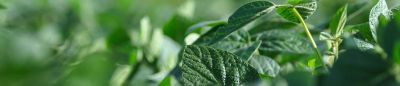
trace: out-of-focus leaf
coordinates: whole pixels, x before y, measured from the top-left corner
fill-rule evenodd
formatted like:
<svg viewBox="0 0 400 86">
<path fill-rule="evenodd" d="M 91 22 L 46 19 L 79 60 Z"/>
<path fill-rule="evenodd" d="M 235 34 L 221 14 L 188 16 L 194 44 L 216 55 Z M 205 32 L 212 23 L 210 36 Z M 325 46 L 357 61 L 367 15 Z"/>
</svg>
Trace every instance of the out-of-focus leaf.
<svg viewBox="0 0 400 86">
<path fill-rule="evenodd" d="M 268 57 L 260 55 L 254 55 L 250 58 L 249 63 L 249 64 L 257 70 L 259 74 L 265 75 L 271 77 L 275 77 L 279 74 L 280 68 L 279 64 L 274 60 Z"/>
<path fill-rule="evenodd" d="M 60 84 L 72 86 L 102 86 L 109 85 L 110 76 L 114 73 L 112 73 L 112 69 L 116 69 L 112 66 L 112 63 L 110 59 L 105 56 L 109 56 L 106 54 L 94 54 L 86 57 L 83 60 L 80 64 L 76 65 L 76 66 L 72 72 L 66 77 L 65 76 L 65 81 L 61 81 L 61 83 Z M 95 71 L 97 72 L 92 72 Z"/>
<path fill-rule="evenodd" d="M 400 52 L 395 52 L 396 50 L 397 45 L 400 43 L 400 25 L 398 25 L 400 21 L 394 20 L 392 20 L 387 27 L 383 28 L 379 28 L 378 31 L 379 44 L 384 50 L 388 55 L 391 59 L 393 56 L 394 60 L 398 59 L 400 58 L 395 55 L 396 54 L 400 53 Z"/>
<path fill-rule="evenodd" d="M 391 11 L 388 8 L 385 0 L 379 0 L 379 1 L 371 10 L 369 16 L 369 25 L 371 29 L 370 29 L 372 33 L 372 37 L 374 38 L 375 42 L 378 40 L 377 37 L 377 32 L 376 32 L 378 28 L 379 24 L 379 16 L 382 15 L 388 19 L 389 18 L 390 18 Z"/>
<path fill-rule="evenodd" d="M 329 27 L 332 35 L 336 38 L 337 38 L 343 34 L 343 30 L 345 25 L 346 25 L 347 17 L 347 5 L 345 5 L 345 6 L 339 9 L 334 16 L 331 22 L 330 23 Z"/>
<path fill-rule="evenodd" d="M 256 26 L 249 30 L 249 33 L 253 35 L 253 34 L 257 34 L 268 30 L 275 29 L 289 29 L 294 27 L 298 25 L 297 24 L 292 22 L 289 22 L 281 18 L 277 18 L 279 19 L 269 19 L 258 24 Z"/>
<path fill-rule="evenodd" d="M 228 36 L 228 35 L 246 25 L 252 21 L 258 18 L 263 15 L 272 11 L 274 7 L 274 4 L 268 1 L 254 1 L 256 2 L 251 2 L 242 6 L 231 15 L 228 20 L 228 24 L 224 26 L 220 27 L 214 31 L 207 35 L 203 35 L 193 44 L 202 45 L 211 45 L 217 42 L 222 40 Z"/>
<path fill-rule="evenodd" d="M 163 35 L 161 29 L 155 28 L 157 29 L 153 29 L 152 35 L 150 41 L 148 45 L 145 45 L 146 55 L 147 55 L 146 58 L 148 61 L 153 62 L 156 58 L 157 57 L 160 55 L 163 43 L 162 40 L 163 42 Z"/>
<path fill-rule="evenodd" d="M 151 35 L 151 31 L 152 27 L 151 26 L 149 17 L 145 17 L 141 19 L 140 24 L 140 38 L 141 44 L 142 46 L 148 43 L 150 40 Z"/>
<path fill-rule="evenodd" d="M 398 64 L 400 64 L 400 53 L 397 52 L 400 52 L 400 42 L 397 42 L 394 47 L 393 53 L 393 57 L 394 61 Z"/>
<path fill-rule="evenodd" d="M 0 4 L 0 9 L 5 9 L 6 7 L 2 4 Z"/>
<path fill-rule="evenodd" d="M 248 47 L 247 47 L 236 50 L 237 51 L 233 53 L 240 57 L 243 61 L 248 61 L 250 57 L 252 57 L 255 52 L 257 52 L 259 47 L 260 47 L 261 43 L 261 41 L 258 41 L 253 43 Z"/>
<path fill-rule="evenodd" d="M 360 24 L 354 25 L 349 26 L 349 28 L 351 31 L 352 32 L 356 34 L 354 35 L 355 37 L 366 41 L 367 42 L 372 43 L 376 43 L 374 40 L 373 36 L 368 23 L 364 23 Z"/>
<path fill-rule="evenodd" d="M 363 51 L 369 50 L 373 50 L 375 46 L 372 44 L 366 41 L 359 38 L 353 38 L 353 40 L 357 48 Z"/>
<path fill-rule="evenodd" d="M 165 77 L 160 83 L 159 86 L 172 86 L 172 82 L 171 84 L 172 80 L 171 81 L 172 77 L 173 76 L 169 76 Z"/>
<path fill-rule="evenodd" d="M 121 28 L 117 29 L 114 29 L 107 37 L 107 42 L 106 40 L 107 46 L 108 48 L 113 49 L 119 50 L 121 52 L 129 52 L 130 50 L 130 42 L 131 42 L 128 34 L 126 30 Z"/>
<path fill-rule="evenodd" d="M 110 81 L 110 86 L 122 86 L 124 82 L 128 77 L 130 72 L 131 72 L 132 68 L 132 66 L 128 65 L 118 65 L 118 66 L 114 72 Z"/>
<path fill-rule="evenodd" d="M 277 30 L 272 30 L 264 32 L 259 36 L 259 40 L 262 40 L 263 42 L 259 48 L 260 54 L 268 56 L 273 57 L 278 54 L 282 54 L 301 55 L 308 55 L 312 53 L 313 52 L 309 44 L 308 44 L 306 39 L 294 30 L 289 30 L 275 29 Z"/>
<path fill-rule="evenodd" d="M 185 43 L 186 45 L 190 45 L 194 43 L 192 42 L 194 42 L 201 36 L 199 34 L 195 33 L 192 33 L 188 34 L 185 38 Z"/>
<path fill-rule="evenodd" d="M 186 32 L 186 36 L 187 35 L 194 32 L 201 34 L 202 34 L 201 31 L 202 33 L 202 28 L 207 27 L 213 27 L 221 25 L 225 25 L 227 23 L 224 21 L 204 21 L 206 22 L 201 22 L 191 26 L 189 28 Z"/>
<path fill-rule="evenodd" d="M 243 61 L 237 56 L 231 53 L 217 49 L 207 47 L 191 45 L 187 45 L 183 51 L 182 55 L 183 63 L 180 67 L 182 72 L 183 85 L 233 85 L 237 86 L 238 85 L 242 85 L 253 82 L 259 80 L 256 70 L 249 65 Z"/>
<path fill-rule="evenodd" d="M 333 36 L 328 33 L 324 32 L 321 32 L 320 37 L 319 35 L 320 40 L 330 40 L 334 39 Z"/>
<path fill-rule="evenodd" d="M 278 6 L 276 11 L 277 11 L 278 14 L 287 20 L 292 22 L 299 23 L 300 23 L 300 19 L 299 21 L 298 19 L 295 14 L 296 14 L 295 11 L 292 10 L 293 7 L 299 12 L 303 19 L 306 19 L 314 13 L 317 8 L 317 2 L 314 0 L 291 0 L 287 2 L 291 4 L 287 6 L 287 5 Z"/>
<path fill-rule="evenodd" d="M 168 36 L 178 43 L 182 45 L 184 44 L 184 40 L 185 34 L 186 33 L 188 28 L 193 24 L 193 21 L 187 18 L 177 14 L 173 16 L 167 23 L 163 28 L 163 33 L 167 36 Z"/>
<path fill-rule="evenodd" d="M 314 86 L 315 84 L 314 78 L 311 72 L 298 70 L 296 70 L 287 74 L 285 74 L 282 76 L 286 79 L 288 86 Z"/>
<path fill-rule="evenodd" d="M 387 85 L 389 84 L 396 83 L 395 81 L 392 75 L 389 73 L 391 65 L 386 61 L 382 58 L 381 59 L 380 55 L 372 51 L 363 51 L 355 49 L 347 49 L 346 52 L 339 54 L 340 58 L 336 61 L 331 70 L 330 73 L 324 81 L 326 86 L 396 86 L 396 84 L 392 85 Z"/>
</svg>

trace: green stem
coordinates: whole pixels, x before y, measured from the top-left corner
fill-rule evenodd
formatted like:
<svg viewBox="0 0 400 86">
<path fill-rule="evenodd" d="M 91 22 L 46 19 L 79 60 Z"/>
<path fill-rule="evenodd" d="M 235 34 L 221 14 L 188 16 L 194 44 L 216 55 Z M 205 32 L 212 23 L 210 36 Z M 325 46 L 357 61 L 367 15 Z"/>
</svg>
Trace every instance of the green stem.
<svg viewBox="0 0 400 86">
<path fill-rule="evenodd" d="M 317 53 L 318 56 L 317 61 L 319 63 L 321 63 L 323 68 L 325 69 L 325 65 L 320 53 L 318 50 L 317 46 L 314 40 L 313 39 L 313 38 L 303 18 L 302 18 L 300 13 L 293 7 L 292 10 L 293 12 L 294 10 L 295 14 L 304 28 L 304 29 L 309 40 L 312 45 L 314 52 Z"/>
</svg>

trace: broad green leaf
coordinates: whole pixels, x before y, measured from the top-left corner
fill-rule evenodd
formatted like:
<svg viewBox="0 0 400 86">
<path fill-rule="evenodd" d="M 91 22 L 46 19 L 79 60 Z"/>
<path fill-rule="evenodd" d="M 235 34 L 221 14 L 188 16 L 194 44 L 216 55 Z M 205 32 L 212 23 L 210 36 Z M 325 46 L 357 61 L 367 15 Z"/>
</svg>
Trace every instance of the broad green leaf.
<svg viewBox="0 0 400 86">
<path fill-rule="evenodd" d="M 394 79 L 393 75 L 389 74 L 390 69 L 391 65 L 386 61 L 378 54 L 374 52 L 370 51 L 362 51 L 355 49 L 347 49 L 346 52 L 339 54 L 340 58 L 336 61 L 333 67 L 330 71 L 330 73 L 324 81 L 324 85 L 329 86 L 398 86 L 395 84 L 389 85 L 387 84 L 396 83 Z"/>
<path fill-rule="evenodd" d="M 252 57 L 255 52 L 257 52 L 259 47 L 260 47 L 261 43 L 261 41 L 258 41 L 253 43 L 248 47 L 247 47 L 236 50 L 235 54 L 240 57 L 243 61 L 248 61 L 250 57 Z"/>
<path fill-rule="evenodd" d="M 290 29 L 296 26 L 297 26 L 297 24 L 292 22 L 286 21 L 286 20 L 282 18 L 278 18 L 270 19 L 270 17 L 268 17 L 268 19 L 259 23 L 248 31 L 250 32 L 248 33 L 252 34 L 256 34 L 266 31 L 273 29 Z"/>
<path fill-rule="evenodd" d="M 221 41 L 218 42 L 210 46 L 214 48 L 223 50 L 228 51 L 233 53 L 237 51 L 239 49 L 248 47 L 252 45 L 252 42 L 250 34 L 246 31 L 242 30 L 237 30 L 239 31 L 236 31 L 231 34 L 226 38 Z"/>
<path fill-rule="evenodd" d="M 336 38 L 337 38 L 343 34 L 343 30 L 345 25 L 346 25 L 347 15 L 347 5 L 345 5 L 345 6 L 339 9 L 334 16 L 331 22 L 330 23 L 329 27 L 332 35 Z"/>
<path fill-rule="evenodd" d="M 262 55 L 264 55 L 272 57 L 277 54 L 282 54 L 301 55 L 308 55 L 312 53 L 313 52 L 309 44 L 308 44 L 306 39 L 297 32 L 293 30 L 287 30 L 275 29 L 277 30 L 272 30 L 264 32 L 260 35 L 258 39 L 262 41 L 264 41 L 263 42 L 260 47 L 259 50 Z"/>
<path fill-rule="evenodd" d="M 184 49 L 182 55 L 182 64 L 180 68 L 182 72 L 182 80 L 183 85 L 196 85 L 194 86 L 201 85 L 218 85 L 229 86 L 236 85 L 234 86 L 242 85 L 253 82 L 259 80 L 257 73 L 257 71 L 245 62 L 243 61 L 237 56 L 231 53 L 217 49 L 212 48 L 208 47 L 192 45 L 187 45 Z"/>
<path fill-rule="evenodd" d="M 300 23 L 300 19 L 299 21 L 295 14 L 295 13 L 292 9 L 293 7 L 299 12 L 303 19 L 307 19 L 310 16 L 316 11 L 317 7 L 317 2 L 314 0 L 291 0 L 288 2 L 292 4 L 288 5 L 284 5 L 278 6 L 276 12 L 281 16 L 287 20 L 292 22 L 299 23 Z"/>
<path fill-rule="evenodd" d="M 274 8 L 275 7 L 273 3 L 266 1 L 254 1 L 256 2 L 251 2 L 242 6 L 231 15 L 228 20 L 228 24 L 224 26 L 220 27 L 214 31 L 207 35 L 203 35 L 193 44 L 202 45 L 210 45 L 222 40 L 226 37 L 233 32 L 237 30 L 254 20 L 267 13 L 271 12 Z"/>
<path fill-rule="evenodd" d="M 369 16 L 369 25 L 371 29 L 370 29 L 372 33 L 372 37 L 373 37 L 375 42 L 377 41 L 377 37 L 376 32 L 379 25 L 379 16 L 382 15 L 387 18 L 390 18 L 391 11 L 388 8 L 385 0 L 379 0 L 379 1 L 371 10 Z"/>
<path fill-rule="evenodd" d="M 275 77 L 279 74 L 280 68 L 279 64 L 274 60 L 268 57 L 260 55 L 253 55 L 250 59 L 249 64 L 257 70 L 259 74 L 266 75 L 270 77 Z"/>
</svg>

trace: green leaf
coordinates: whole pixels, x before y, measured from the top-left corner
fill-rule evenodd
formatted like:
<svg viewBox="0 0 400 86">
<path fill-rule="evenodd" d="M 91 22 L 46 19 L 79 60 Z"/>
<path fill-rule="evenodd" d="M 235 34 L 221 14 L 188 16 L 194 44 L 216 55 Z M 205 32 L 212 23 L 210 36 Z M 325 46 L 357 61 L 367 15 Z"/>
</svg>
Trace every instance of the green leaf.
<svg viewBox="0 0 400 86">
<path fill-rule="evenodd" d="M 167 22 L 168 23 L 164 25 L 163 29 L 162 29 L 164 34 L 167 36 L 168 36 L 178 43 L 183 45 L 184 44 L 184 40 L 187 30 L 193 23 L 194 22 L 189 19 L 181 15 L 176 14 Z"/>
<path fill-rule="evenodd" d="M 202 28 L 207 27 L 213 27 L 221 25 L 225 25 L 227 23 L 224 21 L 204 21 L 206 22 L 201 22 L 197 24 L 190 26 L 188 30 L 186 31 L 186 35 L 189 35 L 187 34 L 195 32 L 201 34 L 202 30 Z"/>
<path fill-rule="evenodd" d="M 374 45 L 362 39 L 358 38 L 353 38 L 354 43 L 355 43 L 357 48 L 363 51 L 370 50 L 372 50 L 376 47 Z"/>
<path fill-rule="evenodd" d="M 168 76 L 166 77 L 160 82 L 159 86 L 172 86 L 171 80 L 172 82 L 171 78 L 172 80 L 172 76 Z"/>
<path fill-rule="evenodd" d="M 287 82 L 288 86 L 315 86 L 314 83 L 315 83 L 314 78 L 312 72 L 300 70 L 296 70 L 294 71 L 284 75 L 283 76 Z M 301 78 L 298 77 L 303 77 Z"/>
<path fill-rule="evenodd" d="M 393 57 L 395 62 L 398 64 L 400 64 L 400 53 L 397 52 L 400 52 L 400 42 L 397 42 L 394 47 L 394 49 L 392 53 L 393 53 Z"/>
<path fill-rule="evenodd" d="M 217 49 L 212 48 L 208 47 L 192 45 L 187 45 L 184 49 L 182 55 L 182 59 L 183 63 L 180 67 L 182 72 L 182 80 L 184 86 L 189 85 L 196 85 L 194 86 L 203 85 L 218 85 L 229 86 L 236 85 L 234 86 L 242 85 L 253 82 L 259 80 L 256 70 L 249 65 L 243 61 L 237 56 L 231 53 Z"/>
<path fill-rule="evenodd" d="M 223 50 L 228 51 L 233 53 L 237 51 L 239 49 L 245 48 L 250 46 L 252 45 L 251 41 L 252 42 L 250 34 L 247 31 L 243 30 L 240 30 L 236 31 L 231 34 L 226 38 L 221 41 L 218 42 L 210 46 L 214 48 Z"/>
<path fill-rule="evenodd" d="M 395 52 L 396 50 L 396 46 L 398 49 L 398 45 L 400 42 L 400 25 L 398 25 L 400 21 L 394 20 L 392 20 L 387 27 L 378 29 L 378 31 L 379 45 L 385 50 L 389 57 L 394 57 L 395 60 L 399 58 L 394 56 L 397 56 L 394 54 L 398 54 L 400 52 Z"/>
<path fill-rule="evenodd" d="M 256 34 L 266 31 L 273 29 L 290 29 L 296 26 L 297 26 L 297 24 L 292 22 L 286 21 L 286 20 L 282 18 L 278 18 L 270 19 L 270 17 L 268 17 L 268 19 L 259 23 L 248 31 L 250 32 L 248 33 L 252 34 Z"/>
<path fill-rule="evenodd" d="M 235 54 L 239 56 L 243 61 L 248 61 L 249 58 L 252 57 L 253 54 L 258 51 L 259 46 L 260 48 L 261 42 L 262 41 L 259 41 L 252 43 L 251 46 L 236 50 Z"/>
<path fill-rule="evenodd" d="M 335 38 L 337 38 L 343 34 L 343 30 L 346 23 L 347 17 L 347 5 L 345 5 L 345 6 L 341 8 L 338 10 L 330 23 L 329 27 L 332 34 Z"/>
<path fill-rule="evenodd" d="M 390 18 L 391 11 L 388 8 L 385 0 L 379 0 L 379 1 L 371 10 L 369 16 L 369 25 L 371 29 L 370 29 L 372 33 L 372 37 L 374 38 L 375 42 L 377 41 L 377 37 L 376 32 L 379 25 L 379 16 L 382 15 L 388 19 L 389 18 Z"/>
<path fill-rule="evenodd" d="M 274 60 L 268 57 L 259 55 L 253 55 L 250 59 L 249 64 L 257 70 L 259 74 L 266 75 L 270 77 L 275 77 L 279 74 L 280 68 L 279 64 Z"/>
<path fill-rule="evenodd" d="M 386 85 L 391 83 L 387 83 L 389 82 L 393 83 L 393 79 L 395 81 L 392 75 L 388 73 L 390 70 L 391 65 L 386 61 L 378 54 L 374 52 L 368 51 L 363 51 L 355 49 L 347 49 L 346 52 L 339 54 L 340 58 L 336 61 L 334 65 L 326 79 L 324 85 L 331 86 L 398 86 L 396 85 Z"/>
<path fill-rule="evenodd" d="M 374 44 L 375 42 L 373 37 L 373 33 L 371 31 L 369 25 L 369 23 L 361 23 L 363 24 L 351 25 L 350 24 L 349 28 L 351 31 L 352 32 L 356 34 L 354 35 L 355 37 L 363 40 L 369 43 L 373 43 Z"/>
<path fill-rule="evenodd" d="M 5 9 L 6 7 L 2 4 L 0 4 L 0 9 Z"/>
<path fill-rule="evenodd" d="M 200 45 L 210 45 L 222 40 L 226 37 L 233 32 L 237 30 L 254 20 L 267 13 L 271 12 L 274 8 L 275 7 L 273 3 L 266 1 L 254 1 L 256 2 L 251 2 L 242 6 L 231 15 L 228 20 L 228 24 L 224 26 L 220 27 L 214 31 L 207 35 L 203 35 L 193 44 Z"/>
<path fill-rule="evenodd" d="M 301 55 L 308 55 L 312 53 L 313 52 L 310 46 L 304 36 L 302 36 L 297 32 L 293 30 L 289 30 L 275 29 L 277 30 L 272 30 L 264 32 L 260 35 L 258 39 L 263 41 L 259 49 L 261 54 L 264 55 L 272 57 L 277 54 L 282 54 Z"/>
<path fill-rule="evenodd" d="M 333 36 L 328 33 L 324 32 L 321 32 L 320 37 L 319 35 L 320 40 L 333 40 L 335 38 Z"/>
<path fill-rule="evenodd" d="M 299 12 L 303 19 L 307 19 L 310 16 L 316 11 L 317 7 L 317 2 L 314 0 L 303 0 L 305 1 L 299 0 L 291 0 L 288 2 L 292 5 L 284 5 L 278 6 L 276 12 L 281 16 L 287 20 L 292 22 L 299 23 L 300 23 L 300 19 L 299 21 L 295 14 L 295 13 L 292 9 L 293 7 Z"/>
</svg>

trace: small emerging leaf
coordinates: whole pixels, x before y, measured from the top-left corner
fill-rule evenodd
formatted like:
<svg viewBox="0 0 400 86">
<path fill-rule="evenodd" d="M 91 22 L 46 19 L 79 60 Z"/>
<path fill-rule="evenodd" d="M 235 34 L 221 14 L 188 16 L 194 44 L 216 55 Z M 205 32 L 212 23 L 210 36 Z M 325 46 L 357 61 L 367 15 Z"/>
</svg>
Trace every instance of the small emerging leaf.
<svg viewBox="0 0 400 86">
<path fill-rule="evenodd" d="M 347 17 L 347 5 L 345 5 L 345 6 L 339 9 L 335 15 L 330 23 L 329 27 L 332 34 L 335 38 L 337 38 L 343 34 L 343 30 L 346 23 Z"/>
</svg>

